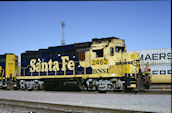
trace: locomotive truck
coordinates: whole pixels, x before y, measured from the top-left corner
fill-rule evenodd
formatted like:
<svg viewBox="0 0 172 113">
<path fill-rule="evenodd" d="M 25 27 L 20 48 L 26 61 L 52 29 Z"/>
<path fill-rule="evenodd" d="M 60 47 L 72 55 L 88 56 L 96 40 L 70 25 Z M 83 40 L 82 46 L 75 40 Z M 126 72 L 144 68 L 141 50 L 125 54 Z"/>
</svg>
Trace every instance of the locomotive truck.
<svg viewBox="0 0 172 113">
<path fill-rule="evenodd" d="M 27 51 L 21 54 L 20 68 L 18 68 L 18 57 L 14 54 L 10 54 L 0 55 L 0 88 L 16 88 L 32 90 L 33 89 L 46 89 L 71 90 L 77 88 L 81 90 L 96 90 L 100 91 L 117 90 L 122 90 L 133 89 L 140 90 L 149 89 L 151 82 L 150 83 L 149 71 L 142 72 L 140 68 L 140 59 L 139 54 L 126 51 L 125 41 L 121 39 L 114 37 L 107 38 L 94 38 L 91 42 L 77 43 L 67 45 L 50 47 L 46 49 L 40 49 L 36 51 Z"/>
</svg>

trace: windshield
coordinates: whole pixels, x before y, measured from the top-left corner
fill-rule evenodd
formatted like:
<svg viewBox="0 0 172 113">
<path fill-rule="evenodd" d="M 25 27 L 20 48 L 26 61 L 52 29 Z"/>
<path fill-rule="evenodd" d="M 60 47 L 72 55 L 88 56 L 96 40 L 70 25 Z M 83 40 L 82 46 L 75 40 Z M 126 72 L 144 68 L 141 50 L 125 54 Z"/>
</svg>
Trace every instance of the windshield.
<svg viewBox="0 0 172 113">
<path fill-rule="evenodd" d="M 116 47 L 115 50 L 116 52 L 120 52 L 121 50 L 121 52 L 125 52 L 125 47 Z"/>
</svg>

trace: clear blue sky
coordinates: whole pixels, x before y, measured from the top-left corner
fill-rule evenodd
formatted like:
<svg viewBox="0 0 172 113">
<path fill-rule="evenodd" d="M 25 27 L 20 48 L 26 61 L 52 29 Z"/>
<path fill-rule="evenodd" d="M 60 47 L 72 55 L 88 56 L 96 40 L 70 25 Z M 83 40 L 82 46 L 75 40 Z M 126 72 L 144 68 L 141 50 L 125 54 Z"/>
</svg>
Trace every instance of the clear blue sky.
<svg viewBox="0 0 172 113">
<path fill-rule="evenodd" d="M 128 50 L 151 49 L 162 48 L 170 48 L 171 40 L 171 0 L 165 0 L 167 1 L 161 0 L 163 1 L 94 1 L 88 2 L 70 1 L 72 2 L 66 1 L 62 2 L 56 1 L 45 2 L 41 1 L 33 2 L 35 1 L 29 2 L 24 1 L 22 2 L 19 1 L 15 2 L 0 2 L 0 54 L 9 53 L 14 53 L 18 55 L 28 50 L 37 50 L 43 48 L 47 48 L 50 46 L 56 46 L 60 45 L 61 41 L 61 21 L 64 21 L 66 24 L 65 29 L 65 38 L 66 44 L 69 44 L 90 41 L 97 36 L 98 38 L 115 36 L 125 40 L 126 44 Z"/>
</svg>

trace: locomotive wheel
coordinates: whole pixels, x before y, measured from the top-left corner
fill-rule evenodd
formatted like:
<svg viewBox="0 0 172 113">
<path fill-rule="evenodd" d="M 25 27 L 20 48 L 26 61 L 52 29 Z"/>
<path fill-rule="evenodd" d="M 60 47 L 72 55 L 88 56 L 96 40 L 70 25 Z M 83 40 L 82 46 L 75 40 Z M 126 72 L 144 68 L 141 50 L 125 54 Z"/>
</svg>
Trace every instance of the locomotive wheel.
<svg viewBox="0 0 172 113">
<path fill-rule="evenodd" d="M 36 83 L 33 85 L 33 89 L 38 90 L 39 88 L 37 83 Z"/>
<path fill-rule="evenodd" d="M 114 86 L 110 84 L 111 85 L 107 85 L 107 90 L 113 90 L 114 92 Z"/>
<path fill-rule="evenodd" d="M 26 81 L 22 80 L 19 82 L 20 88 L 20 89 L 25 90 L 26 89 L 25 82 Z"/>
</svg>

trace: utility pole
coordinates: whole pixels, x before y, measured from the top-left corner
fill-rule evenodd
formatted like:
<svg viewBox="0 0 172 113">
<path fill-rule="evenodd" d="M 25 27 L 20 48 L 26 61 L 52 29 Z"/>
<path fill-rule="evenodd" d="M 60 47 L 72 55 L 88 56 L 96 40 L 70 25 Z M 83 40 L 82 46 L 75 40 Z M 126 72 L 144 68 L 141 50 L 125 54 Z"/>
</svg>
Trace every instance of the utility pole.
<svg viewBox="0 0 172 113">
<path fill-rule="evenodd" d="M 65 45 L 64 35 L 64 31 L 65 23 L 63 22 L 61 22 L 62 30 L 62 36 L 61 45 Z"/>
</svg>

